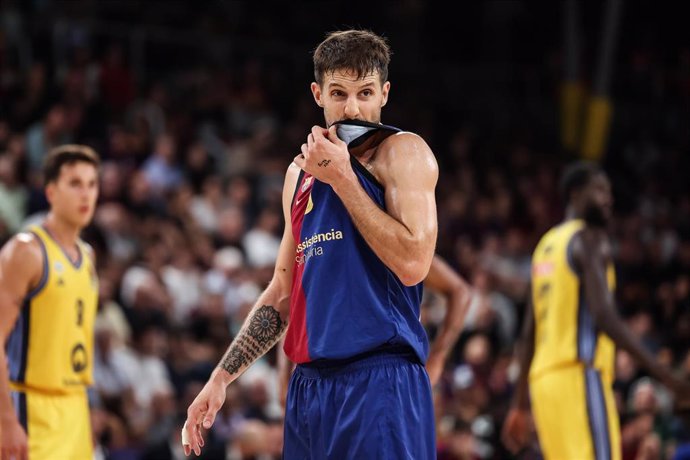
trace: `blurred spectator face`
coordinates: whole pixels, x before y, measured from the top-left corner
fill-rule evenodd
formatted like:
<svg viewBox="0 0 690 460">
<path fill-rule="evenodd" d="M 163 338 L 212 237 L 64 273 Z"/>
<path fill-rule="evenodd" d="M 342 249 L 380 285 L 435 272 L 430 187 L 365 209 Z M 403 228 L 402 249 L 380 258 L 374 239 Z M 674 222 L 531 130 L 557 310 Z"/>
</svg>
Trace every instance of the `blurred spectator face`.
<svg viewBox="0 0 690 460">
<path fill-rule="evenodd" d="M 115 200 L 119 197 L 123 187 L 122 182 L 122 175 L 120 169 L 116 163 L 107 163 L 102 166 L 101 177 L 101 186 L 100 195 L 103 201 L 111 200 Z"/>
<path fill-rule="evenodd" d="M 229 243 L 240 241 L 243 235 L 245 226 L 244 217 L 241 211 L 235 207 L 224 209 L 219 217 L 218 228 L 218 233 L 221 239 L 225 242 L 231 242 Z"/>
<path fill-rule="evenodd" d="M 165 160 L 169 164 L 173 163 L 175 158 L 175 154 L 176 148 L 175 141 L 170 135 L 164 134 L 157 139 L 156 144 L 155 154 Z"/>
<path fill-rule="evenodd" d="M 381 118 L 381 109 L 387 102 L 390 83 L 386 82 L 382 85 L 378 71 L 358 78 L 357 73 L 349 69 L 339 69 L 323 75 L 323 83 L 319 84 L 314 81 L 311 85 L 311 90 L 316 103 L 324 109 L 325 120 L 328 126 L 337 121 L 352 119 L 379 123 Z"/>
<path fill-rule="evenodd" d="M 482 368 L 489 362 L 490 354 L 490 342 L 486 336 L 479 334 L 477 334 L 467 341 L 464 351 L 464 358 L 465 362 L 474 368 Z"/>
<path fill-rule="evenodd" d="M 46 186 L 46 195 L 51 207 L 51 211 L 61 219 L 76 227 L 81 228 L 85 227 L 92 219 L 98 194 L 98 172 L 94 165 L 80 161 L 69 164 L 64 164 L 61 168 L 58 178 Z"/>
<path fill-rule="evenodd" d="M 4 183 L 8 188 L 12 188 L 18 185 L 15 162 L 10 156 L 6 155 L 0 157 L 0 182 Z"/>
<path fill-rule="evenodd" d="M 45 130 L 48 137 L 53 137 L 58 135 L 62 133 L 66 130 L 67 126 L 67 119 L 65 109 L 61 106 L 54 106 L 48 113 L 45 119 Z"/>
<path fill-rule="evenodd" d="M 643 382 L 638 385 L 635 390 L 632 403 L 634 412 L 637 413 L 655 413 L 657 408 L 657 399 L 654 387 L 651 382 Z"/>
</svg>

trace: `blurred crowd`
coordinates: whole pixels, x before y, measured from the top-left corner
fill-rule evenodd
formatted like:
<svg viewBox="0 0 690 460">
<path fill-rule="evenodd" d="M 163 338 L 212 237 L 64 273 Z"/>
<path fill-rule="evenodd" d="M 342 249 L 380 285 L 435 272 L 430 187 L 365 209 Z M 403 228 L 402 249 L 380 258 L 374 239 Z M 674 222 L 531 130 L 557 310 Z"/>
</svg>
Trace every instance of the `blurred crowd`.
<svg viewBox="0 0 690 460">
<path fill-rule="evenodd" d="M 90 393 L 94 434 L 100 459 L 163 459 L 181 456 L 179 435 L 186 408 L 202 386 L 270 278 L 282 231 L 281 191 L 284 172 L 311 127 L 323 120 L 308 91 L 308 70 L 277 69 L 271 62 L 245 57 L 222 67 L 194 66 L 144 78 L 133 70 L 131 51 L 116 40 L 94 43 L 84 39 L 67 42 L 60 60 L 50 56 L 20 63 L 11 27 L 0 30 L 0 239 L 2 243 L 28 223 L 40 220 L 47 207 L 40 178 L 41 162 L 50 148 L 70 141 L 94 146 L 103 159 L 100 198 L 94 221 L 83 236 L 96 249 L 101 300 L 96 326 L 95 386 Z M 553 121 L 542 121 L 557 112 L 558 77 L 547 63 L 525 69 L 526 79 L 549 89 L 533 101 L 524 118 L 476 117 L 431 106 L 420 112 L 417 103 L 424 93 L 391 94 L 394 108 L 384 110 L 382 120 L 422 134 L 436 152 L 441 168 L 438 194 L 439 237 L 437 251 L 477 289 L 462 333 L 435 393 L 439 459 L 509 459 L 498 438 L 516 374 L 512 356 L 521 325 L 530 275 L 530 254 L 541 235 L 564 216 L 557 183 L 562 166 L 573 157 L 560 149 Z M 690 129 L 690 48 L 678 48 L 670 59 L 660 63 L 658 47 L 626 47 L 614 92 L 615 112 L 608 152 L 602 163 L 612 177 L 617 204 L 612 233 L 615 248 L 618 306 L 627 323 L 659 360 L 690 375 Z M 228 389 L 227 401 L 208 436 L 204 458 L 257 459 L 281 458 L 282 412 L 277 392 L 276 353 L 274 349 Z M 672 397 L 644 374 L 624 351 L 617 352 L 615 393 L 621 417 L 624 459 L 670 458 L 690 443 L 690 426 L 672 410 Z M 445 313 L 444 298 L 430 291 L 425 294 L 422 317 L 432 339 Z M 306 75 L 306 79 L 286 90 L 280 83 Z M 520 458 L 539 458 L 537 443 Z M 6 26 L 12 11 L 0 12 Z M 503 108 L 489 105 L 486 114 Z"/>
</svg>

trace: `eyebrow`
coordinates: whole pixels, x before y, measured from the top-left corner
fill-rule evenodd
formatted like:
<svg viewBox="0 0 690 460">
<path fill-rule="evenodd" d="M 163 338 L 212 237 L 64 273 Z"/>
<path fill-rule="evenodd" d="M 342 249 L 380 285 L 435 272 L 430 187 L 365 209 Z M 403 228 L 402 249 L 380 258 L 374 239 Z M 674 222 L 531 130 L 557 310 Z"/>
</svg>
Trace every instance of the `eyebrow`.
<svg viewBox="0 0 690 460">
<path fill-rule="evenodd" d="M 338 88 L 347 89 L 341 84 L 336 82 L 333 82 L 329 83 L 329 89 L 334 88 Z M 371 81 L 364 84 L 357 89 L 359 90 L 375 86 L 375 82 Z"/>
</svg>

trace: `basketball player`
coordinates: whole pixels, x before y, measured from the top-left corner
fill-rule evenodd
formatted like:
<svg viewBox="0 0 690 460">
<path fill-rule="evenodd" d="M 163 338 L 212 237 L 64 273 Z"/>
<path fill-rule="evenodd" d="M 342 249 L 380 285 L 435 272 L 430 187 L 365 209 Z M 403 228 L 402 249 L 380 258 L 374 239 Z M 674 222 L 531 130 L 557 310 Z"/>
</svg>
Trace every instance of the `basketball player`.
<svg viewBox="0 0 690 460">
<path fill-rule="evenodd" d="M 93 329 L 97 303 L 98 288 L 92 249 L 79 238 L 79 233 L 92 219 L 97 198 L 99 158 L 91 148 L 79 145 L 65 145 L 52 150 L 47 156 L 44 168 L 45 192 L 51 209 L 41 225 L 32 226 L 12 238 L 0 252 L 0 333 L 5 348 L 0 351 L 0 385 L 1 448 L 3 459 L 89 459 L 93 457 L 91 432 L 86 387 L 92 383 Z"/>
<path fill-rule="evenodd" d="M 527 384 L 528 380 L 533 415 L 541 448 L 546 459 L 621 459 L 619 420 L 612 391 L 615 344 L 631 353 L 652 376 L 668 386 L 681 400 L 686 401 L 690 395 L 690 385 L 678 379 L 655 361 L 623 323 L 616 310 L 613 293 L 615 285 L 611 246 L 606 233 L 606 226 L 611 216 L 612 200 L 609 180 L 603 171 L 593 164 L 581 162 L 571 166 L 565 171 L 562 182 L 564 196 L 567 201 L 566 220 L 546 233 L 537 246 L 532 259 L 531 305 L 525 320 L 519 377 L 512 408 L 504 424 L 503 441 L 512 452 L 520 450 L 528 441 L 528 407 Z"/>
<path fill-rule="evenodd" d="M 284 350 L 296 366 L 288 392 L 285 423 L 284 458 L 358 458 L 435 459 L 435 432 L 430 382 L 424 367 L 428 352 L 428 341 L 420 320 L 421 281 L 426 277 L 433 257 L 437 228 L 434 191 L 439 171 L 432 151 L 419 136 L 380 124 L 381 108 L 386 104 L 391 86 L 386 77 L 391 50 L 382 38 L 368 31 L 352 30 L 329 34 L 314 52 L 315 83 L 310 84 L 314 100 L 323 109 L 327 128 L 314 126 L 286 174 L 283 197 L 286 224 L 273 278 L 204 388 L 189 408 L 182 441 L 186 453 L 199 453 L 203 443 L 200 427 L 209 428 L 224 400 L 226 386 L 276 343 L 287 328 Z"/>
</svg>

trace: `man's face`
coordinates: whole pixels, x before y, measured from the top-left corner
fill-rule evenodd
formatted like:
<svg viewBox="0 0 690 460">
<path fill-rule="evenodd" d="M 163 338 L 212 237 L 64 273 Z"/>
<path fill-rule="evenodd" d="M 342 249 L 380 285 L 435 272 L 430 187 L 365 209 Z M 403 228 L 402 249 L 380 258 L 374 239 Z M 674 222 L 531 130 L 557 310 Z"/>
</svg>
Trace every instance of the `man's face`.
<svg viewBox="0 0 690 460">
<path fill-rule="evenodd" d="M 316 103 L 324 109 L 324 115 L 328 127 L 337 121 L 346 120 L 357 120 L 380 123 L 382 107 L 386 104 L 391 83 L 385 82 L 382 86 L 379 76 L 379 72 L 375 72 L 358 78 L 356 72 L 346 69 L 341 69 L 324 75 L 323 86 L 313 81 L 311 88 Z"/>
<path fill-rule="evenodd" d="M 601 227 L 606 226 L 610 219 L 612 214 L 612 207 L 613 201 L 610 182 L 604 173 L 600 173 L 592 177 L 589 184 L 584 188 L 584 219 L 588 224 Z"/>
<path fill-rule="evenodd" d="M 58 217 L 79 228 L 87 226 L 92 219 L 98 195 L 98 174 L 95 166 L 86 162 L 78 161 L 73 163 L 63 165 L 56 180 L 48 184 L 46 188 L 46 194 L 52 210 Z"/>
</svg>

